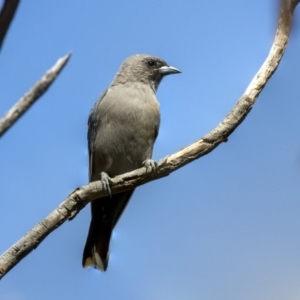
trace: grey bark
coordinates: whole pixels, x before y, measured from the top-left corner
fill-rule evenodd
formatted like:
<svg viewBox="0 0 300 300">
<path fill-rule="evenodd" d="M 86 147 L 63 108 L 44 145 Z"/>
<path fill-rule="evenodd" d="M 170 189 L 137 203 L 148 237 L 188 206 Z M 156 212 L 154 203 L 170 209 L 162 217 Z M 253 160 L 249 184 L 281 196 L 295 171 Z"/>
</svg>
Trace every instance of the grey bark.
<svg viewBox="0 0 300 300">
<path fill-rule="evenodd" d="M 6 131 L 13 126 L 16 121 L 41 97 L 47 90 L 57 77 L 67 63 L 71 55 L 72 54 L 67 54 L 67 55 L 59 59 L 53 67 L 47 71 L 43 77 L 32 87 L 30 91 L 23 96 L 0 120 L 0 139 Z"/>
</svg>

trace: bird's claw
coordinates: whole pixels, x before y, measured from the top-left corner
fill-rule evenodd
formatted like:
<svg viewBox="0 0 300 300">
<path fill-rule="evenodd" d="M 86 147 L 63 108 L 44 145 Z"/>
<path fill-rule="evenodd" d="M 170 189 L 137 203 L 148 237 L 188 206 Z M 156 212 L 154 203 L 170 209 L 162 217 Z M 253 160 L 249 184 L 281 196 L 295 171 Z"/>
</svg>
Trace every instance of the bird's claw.
<svg viewBox="0 0 300 300">
<path fill-rule="evenodd" d="M 111 191 L 110 184 L 112 181 L 110 177 L 109 177 L 107 173 L 103 172 L 101 172 L 101 180 L 104 190 L 108 192 L 110 196 L 111 199 L 112 196 Z"/>
<path fill-rule="evenodd" d="M 151 159 L 147 159 L 143 162 L 144 168 L 145 166 L 147 173 L 150 166 L 151 167 L 151 171 L 154 171 L 155 172 L 157 168 L 157 162 L 154 160 Z"/>
</svg>

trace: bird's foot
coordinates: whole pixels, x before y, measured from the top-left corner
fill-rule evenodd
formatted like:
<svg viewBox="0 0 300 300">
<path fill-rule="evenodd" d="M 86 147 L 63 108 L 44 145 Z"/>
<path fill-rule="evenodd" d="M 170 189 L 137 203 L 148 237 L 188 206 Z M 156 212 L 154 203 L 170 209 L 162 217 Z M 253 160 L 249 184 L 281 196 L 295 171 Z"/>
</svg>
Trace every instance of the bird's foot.
<svg viewBox="0 0 300 300">
<path fill-rule="evenodd" d="M 110 198 L 112 197 L 110 185 L 112 182 L 112 180 L 107 173 L 103 172 L 101 172 L 101 180 L 104 190 L 108 192 L 110 196 Z"/>
<path fill-rule="evenodd" d="M 146 168 L 146 172 L 148 172 L 148 171 L 151 166 L 151 171 L 154 171 L 155 172 L 157 168 L 157 162 L 154 160 L 150 159 L 146 159 L 143 163 L 144 167 Z"/>
</svg>

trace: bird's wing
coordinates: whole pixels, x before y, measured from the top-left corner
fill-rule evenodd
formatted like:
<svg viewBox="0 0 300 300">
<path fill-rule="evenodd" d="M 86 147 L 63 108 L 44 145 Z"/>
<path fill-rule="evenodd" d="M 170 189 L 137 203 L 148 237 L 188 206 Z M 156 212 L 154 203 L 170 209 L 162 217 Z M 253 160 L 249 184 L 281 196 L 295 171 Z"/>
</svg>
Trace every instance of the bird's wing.
<svg viewBox="0 0 300 300">
<path fill-rule="evenodd" d="M 97 108 L 101 101 L 103 99 L 107 92 L 107 90 L 105 90 L 101 95 L 99 99 L 95 104 L 90 113 L 88 120 L 88 132 L 87 137 L 88 141 L 89 161 L 89 179 L 91 179 L 92 170 L 93 164 L 93 156 L 97 131 L 98 128 L 100 124 L 100 120 L 99 115 L 95 112 L 97 112 Z"/>
</svg>

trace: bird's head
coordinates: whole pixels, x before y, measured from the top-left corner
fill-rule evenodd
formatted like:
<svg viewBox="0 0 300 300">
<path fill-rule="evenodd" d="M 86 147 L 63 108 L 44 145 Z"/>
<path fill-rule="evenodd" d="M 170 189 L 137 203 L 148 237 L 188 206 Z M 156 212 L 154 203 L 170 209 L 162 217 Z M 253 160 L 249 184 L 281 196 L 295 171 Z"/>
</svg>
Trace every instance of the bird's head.
<svg viewBox="0 0 300 300">
<path fill-rule="evenodd" d="M 124 61 L 119 70 L 114 80 L 113 85 L 116 84 L 133 83 L 140 82 L 144 84 L 150 85 L 154 90 L 156 90 L 162 78 L 166 75 L 181 73 L 177 68 L 170 66 L 163 60 L 157 57 L 148 55 L 143 55 L 139 54 L 131 56 Z"/>
</svg>

